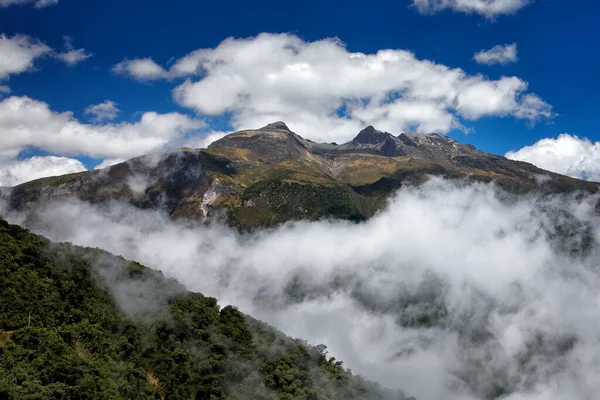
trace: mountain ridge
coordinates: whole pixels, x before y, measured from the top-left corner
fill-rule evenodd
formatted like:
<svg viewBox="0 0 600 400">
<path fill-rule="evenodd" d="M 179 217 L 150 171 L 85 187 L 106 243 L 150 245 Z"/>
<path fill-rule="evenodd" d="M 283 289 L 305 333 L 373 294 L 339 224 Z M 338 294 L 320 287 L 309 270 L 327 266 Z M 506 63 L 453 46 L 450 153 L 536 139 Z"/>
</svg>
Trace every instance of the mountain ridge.
<svg viewBox="0 0 600 400">
<path fill-rule="evenodd" d="M 105 169 L 36 180 L 2 191 L 11 209 L 29 210 L 46 203 L 71 197 L 94 203 L 112 200 L 125 201 L 142 208 L 162 208 L 174 218 L 190 218 L 201 222 L 224 217 L 228 224 L 244 229 L 276 225 L 290 220 L 332 218 L 360 221 L 369 218 L 385 206 L 387 198 L 404 185 L 419 185 L 434 176 L 471 182 L 493 182 L 508 193 L 521 194 L 536 191 L 545 194 L 580 191 L 595 193 L 600 186 L 596 183 L 579 180 L 543 170 L 525 162 L 515 161 L 479 151 L 475 147 L 438 134 L 402 133 L 396 136 L 368 126 L 352 140 L 343 144 L 319 143 L 303 138 L 290 130 L 284 122 L 278 121 L 257 129 L 250 129 L 234 132 L 212 143 L 205 149 L 184 148 L 160 154 L 141 156 Z"/>
</svg>

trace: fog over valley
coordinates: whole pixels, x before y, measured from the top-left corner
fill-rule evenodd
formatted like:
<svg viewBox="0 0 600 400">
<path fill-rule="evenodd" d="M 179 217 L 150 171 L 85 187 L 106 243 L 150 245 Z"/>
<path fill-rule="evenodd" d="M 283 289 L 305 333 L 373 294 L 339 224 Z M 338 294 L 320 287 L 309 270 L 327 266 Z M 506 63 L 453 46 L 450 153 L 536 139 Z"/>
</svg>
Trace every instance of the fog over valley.
<svg viewBox="0 0 600 400">
<path fill-rule="evenodd" d="M 118 201 L 95 205 L 73 200 L 45 204 L 30 215 L 5 209 L 0 211 L 10 222 L 19 223 L 55 241 L 68 241 L 81 246 L 98 247 L 162 271 L 184 284 L 187 289 L 212 296 L 274 326 L 293 337 L 301 337 L 313 345 L 326 344 L 330 352 L 354 372 L 392 388 L 399 388 L 418 399 L 534 399 L 593 398 L 600 388 L 594 373 L 600 361 L 600 273 L 597 235 L 600 226 L 596 208 L 598 195 L 512 196 L 498 190 L 493 184 L 476 184 L 432 178 L 420 187 L 404 187 L 389 200 L 387 207 L 366 222 L 354 223 L 341 221 L 293 222 L 274 228 L 241 233 L 216 221 L 205 225 L 182 220 L 173 221 L 160 210 L 142 210 Z"/>
<path fill-rule="evenodd" d="M 600 1 L 488 0 L 349 0 L 339 4 L 317 0 L 278 2 L 269 0 L 216 2 L 146 0 L 142 1 L 0 0 L 0 400 L 597 400 L 600 396 L 600 151 L 598 64 Z"/>
</svg>

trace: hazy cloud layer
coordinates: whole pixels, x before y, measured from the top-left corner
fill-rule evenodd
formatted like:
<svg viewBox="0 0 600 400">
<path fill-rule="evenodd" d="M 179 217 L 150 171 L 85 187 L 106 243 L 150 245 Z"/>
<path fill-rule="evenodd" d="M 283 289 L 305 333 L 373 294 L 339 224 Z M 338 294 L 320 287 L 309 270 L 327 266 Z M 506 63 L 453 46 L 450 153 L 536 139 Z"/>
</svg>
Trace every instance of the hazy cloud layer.
<svg viewBox="0 0 600 400">
<path fill-rule="evenodd" d="M 483 15 L 487 18 L 492 19 L 500 15 L 515 13 L 527 5 L 533 2 L 533 0 L 412 0 L 414 6 L 423 14 L 434 14 L 445 10 L 449 10 L 471 14 L 475 13 Z"/>
<path fill-rule="evenodd" d="M 514 63 L 518 61 L 517 52 L 517 47 L 516 42 L 512 44 L 500 45 L 495 46 L 488 50 L 484 50 L 477 52 L 474 56 L 475 61 L 480 64 L 492 65 L 497 64 L 505 65 L 510 63 Z"/>
<path fill-rule="evenodd" d="M 198 49 L 177 60 L 167 70 L 150 58 L 126 60 L 115 66 L 114 70 L 140 80 L 189 78 L 173 90 L 174 98 L 181 105 L 195 110 L 201 115 L 231 114 L 231 123 L 235 129 L 260 127 L 277 120 L 284 120 L 296 133 L 314 140 L 343 142 L 350 139 L 367 124 L 392 132 L 410 131 L 445 133 L 452 129 L 462 129 L 462 120 L 477 119 L 486 116 L 510 116 L 532 122 L 553 116 L 552 107 L 535 95 L 527 92 L 527 83 L 516 77 L 504 77 L 493 81 L 480 75 L 469 75 L 465 71 L 417 58 L 413 53 L 402 50 L 381 50 L 374 54 L 350 53 L 337 38 L 307 42 L 294 35 L 265 33 L 248 39 L 226 39 L 215 48 Z"/>
<path fill-rule="evenodd" d="M 567 134 L 562 134 L 555 138 L 548 138 L 542 139 L 530 146 L 526 146 L 518 150 L 506 153 L 506 157 L 514 160 L 527 161 L 544 169 L 577 178 L 595 181 L 600 181 L 600 142 L 592 142 L 586 138 L 580 138 L 576 136 Z"/>
<path fill-rule="evenodd" d="M 593 399 L 600 388 L 595 373 L 600 362 L 600 301 L 597 244 L 580 251 L 590 238 L 596 244 L 599 222 L 593 211 L 598 198 L 523 198 L 517 201 L 503 201 L 491 185 L 475 185 L 467 187 L 435 179 L 418 189 L 403 188 L 387 209 L 365 223 L 329 222 L 295 223 L 245 236 L 220 225 L 197 227 L 184 222 L 174 223 L 158 211 L 141 211 L 119 203 L 96 207 L 75 202 L 50 207 L 36 216 L 36 230 L 56 240 L 68 240 L 80 245 L 97 246 L 141 262 L 181 281 L 190 289 L 218 297 L 222 303 L 238 304 L 243 310 L 313 344 L 323 343 L 352 370 L 392 387 L 400 387 L 421 400 L 456 399 Z M 564 236 L 556 238 L 557 226 Z"/>
</svg>

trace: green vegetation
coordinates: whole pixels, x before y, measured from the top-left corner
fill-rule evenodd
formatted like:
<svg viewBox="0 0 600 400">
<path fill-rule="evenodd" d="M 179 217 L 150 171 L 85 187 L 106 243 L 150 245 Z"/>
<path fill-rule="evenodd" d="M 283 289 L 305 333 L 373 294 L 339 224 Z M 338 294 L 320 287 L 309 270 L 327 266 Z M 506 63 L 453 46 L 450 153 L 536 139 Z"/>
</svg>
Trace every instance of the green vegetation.
<svg viewBox="0 0 600 400">
<path fill-rule="evenodd" d="M 259 181 L 247 188 L 243 193 L 244 207 L 231 207 L 229 215 L 231 225 L 243 228 L 262 226 L 272 226 L 288 221 L 301 219 L 316 220 L 323 218 L 334 218 L 360 221 L 365 219 L 355 205 L 357 195 L 342 185 L 322 185 L 286 179 L 270 179 Z"/>
<path fill-rule="evenodd" d="M 56 244 L 0 219 L 0 381 L 0 399 L 348 399 L 403 399 L 401 394 L 387 391 L 372 383 L 354 376 L 334 359 L 328 357 L 324 346 L 312 347 L 301 341 L 290 339 L 267 325 L 244 315 L 232 306 L 220 308 L 215 299 L 187 291 L 174 280 L 167 279 L 160 273 L 96 249 L 87 249 L 65 244 Z"/>
</svg>

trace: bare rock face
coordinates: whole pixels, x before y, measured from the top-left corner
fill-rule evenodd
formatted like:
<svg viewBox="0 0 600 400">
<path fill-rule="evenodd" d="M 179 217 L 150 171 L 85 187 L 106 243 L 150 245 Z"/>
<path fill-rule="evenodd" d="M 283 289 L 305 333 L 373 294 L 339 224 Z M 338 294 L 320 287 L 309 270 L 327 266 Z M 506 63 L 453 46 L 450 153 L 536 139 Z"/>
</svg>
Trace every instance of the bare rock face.
<svg viewBox="0 0 600 400">
<path fill-rule="evenodd" d="M 549 193 L 577 191 L 597 192 L 599 184 L 579 180 L 542 170 L 528 163 L 509 160 L 500 156 L 488 154 L 439 134 L 402 133 L 396 136 L 370 126 L 360 131 L 354 139 L 346 143 L 315 143 L 292 132 L 284 122 L 278 121 L 255 130 L 244 130 L 232 133 L 214 142 L 206 149 L 182 149 L 161 154 L 139 157 L 103 170 L 40 179 L 0 192 L 12 208 L 25 210 L 57 200 L 74 197 L 87 202 L 98 203 L 111 200 L 125 201 L 142 208 L 162 208 L 174 218 L 189 218 L 204 222 L 213 218 L 225 218 L 230 224 L 245 229 L 274 225 L 296 219 L 340 218 L 358 221 L 368 218 L 385 205 L 386 197 L 405 184 L 420 184 L 433 175 L 472 181 L 494 182 L 509 193 L 522 193 L 534 191 Z"/>
</svg>

